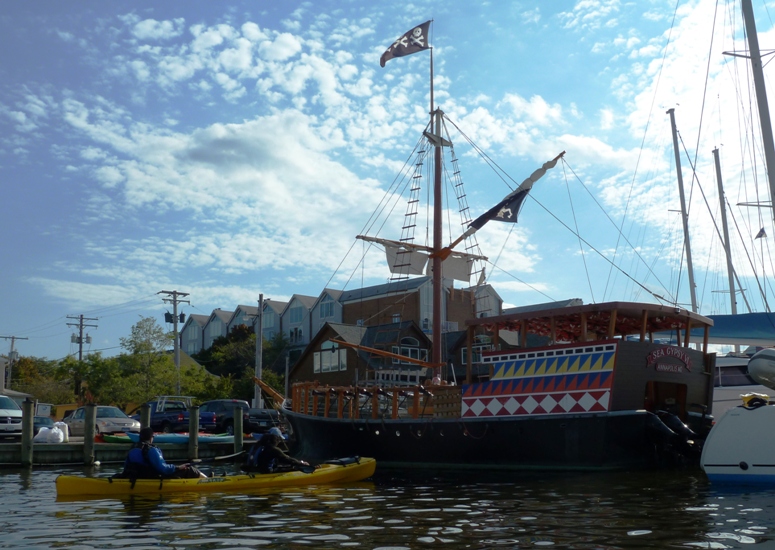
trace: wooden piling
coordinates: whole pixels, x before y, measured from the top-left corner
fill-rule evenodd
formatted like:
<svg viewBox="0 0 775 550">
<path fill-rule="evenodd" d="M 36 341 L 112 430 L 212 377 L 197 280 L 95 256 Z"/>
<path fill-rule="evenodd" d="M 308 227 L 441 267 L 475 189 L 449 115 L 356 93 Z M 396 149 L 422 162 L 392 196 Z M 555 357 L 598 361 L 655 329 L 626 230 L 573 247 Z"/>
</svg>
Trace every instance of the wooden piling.
<svg viewBox="0 0 775 550">
<path fill-rule="evenodd" d="M 151 406 L 146 403 L 140 407 L 140 418 L 141 428 L 149 427 L 150 425 L 151 412 L 150 407 Z"/>
<path fill-rule="evenodd" d="M 243 423 L 243 409 L 240 407 L 235 407 L 233 415 L 234 449 L 235 454 L 241 452 L 243 449 L 244 428 Z"/>
<path fill-rule="evenodd" d="M 96 428 L 96 405 L 92 403 L 85 406 L 84 429 L 84 438 L 83 459 L 85 465 L 90 466 L 94 464 L 94 456 Z"/>
<path fill-rule="evenodd" d="M 195 405 L 188 408 L 189 416 L 189 443 L 188 450 L 189 448 L 188 458 L 191 460 L 197 459 L 199 447 L 198 443 L 199 421 L 199 407 Z"/>
<path fill-rule="evenodd" d="M 22 423 L 21 452 L 21 465 L 25 467 L 32 466 L 33 462 L 33 441 L 34 410 L 35 402 L 28 397 L 22 404 L 22 410 L 23 414 Z"/>
</svg>

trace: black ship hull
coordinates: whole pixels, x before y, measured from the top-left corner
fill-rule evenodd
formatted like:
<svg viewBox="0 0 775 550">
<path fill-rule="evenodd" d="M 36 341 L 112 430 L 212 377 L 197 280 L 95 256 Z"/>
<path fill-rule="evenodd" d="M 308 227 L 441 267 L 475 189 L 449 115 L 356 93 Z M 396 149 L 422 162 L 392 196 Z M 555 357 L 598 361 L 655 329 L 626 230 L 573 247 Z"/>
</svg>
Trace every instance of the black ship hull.
<svg viewBox="0 0 775 550">
<path fill-rule="evenodd" d="M 583 415 L 558 415 L 539 417 L 471 419 L 341 419 L 306 415 L 283 411 L 292 428 L 291 450 L 297 456 L 312 460 L 323 460 L 351 454 L 376 458 L 379 468 L 424 467 L 436 469 L 562 470 L 600 470 L 647 469 L 662 466 L 666 456 L 671 454 L 672 435 L 656 415 L 642 410 Z"/>
</svg>

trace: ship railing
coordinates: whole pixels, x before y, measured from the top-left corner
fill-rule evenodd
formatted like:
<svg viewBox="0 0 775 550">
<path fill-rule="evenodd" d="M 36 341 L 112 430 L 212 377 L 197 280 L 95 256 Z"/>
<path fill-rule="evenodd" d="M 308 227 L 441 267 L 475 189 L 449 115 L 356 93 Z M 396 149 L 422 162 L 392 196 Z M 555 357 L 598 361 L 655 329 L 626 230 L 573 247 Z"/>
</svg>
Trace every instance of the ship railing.
<svg viewBox="0 0 775 550">
<path fill-rule="evenodd" d="M 390 418 L 409 417 L 413 418 L 426 417 L 447 418 L 460 416 L 462 403 L 461 387 L 448 385 L 438 386 L 369 386 L 365 387 L 351 386 L 334 386 L 322 385 L 317 382 L 303 382 L 294 384 L 292 388 L 292 411 L 302 414 L 332 418 Z"/>
</svg>

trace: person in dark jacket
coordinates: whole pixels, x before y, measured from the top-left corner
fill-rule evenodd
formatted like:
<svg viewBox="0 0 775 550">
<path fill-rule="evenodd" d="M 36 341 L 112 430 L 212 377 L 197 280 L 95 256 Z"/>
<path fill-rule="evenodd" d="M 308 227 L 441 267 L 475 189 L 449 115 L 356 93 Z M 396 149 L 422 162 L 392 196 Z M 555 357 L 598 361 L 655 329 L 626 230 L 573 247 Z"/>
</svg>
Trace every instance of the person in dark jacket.
<svg viewBox="0 0 775 550">
<path fill-rule="evenodd" d="M 248 458 L 242 469 L 249 472 L 270 473 L 299 469 L 305 466 L 309 466 L 308 462 L 295 459 L 286 454 L 279 446 L 283 440 L 282 433 L 278 428 L 274 427 L 265 433 L 259 441 L 255 443 L 248 456 Z"/>
<path fill-rule="evenodd" d="M 169 464 L 165 461 L 160 449 L 153 444 L 154 431 L 149 427 L 144 427 L 140 432 L 139 443 L 128 452 L 121 477 L 141 479 L 170 478 L 194 478 L 208 477 L 190 464 L 177 465 Z"/>
</svg>

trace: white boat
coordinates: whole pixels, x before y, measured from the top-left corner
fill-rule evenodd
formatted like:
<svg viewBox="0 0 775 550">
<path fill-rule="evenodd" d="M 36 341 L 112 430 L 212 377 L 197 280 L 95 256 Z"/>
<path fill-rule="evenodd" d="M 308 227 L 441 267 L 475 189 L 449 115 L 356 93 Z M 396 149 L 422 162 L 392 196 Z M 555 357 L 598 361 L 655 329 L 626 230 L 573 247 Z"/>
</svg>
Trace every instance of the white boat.
<svg viewBox="0 0 775 550">
<path fill-rule="evenodd" d="M 705 442 L 700 462 L 702 467 L 710 481 L 726 483 L 750 483 L 754 484 L 775 483 L 775 441 L 772 436 L 775 425 L 775 405 L 769 404 L 770 393 L 752 393 L 744 395 L 739 405 L 728 410 L 715 424 Z M 748 366 L 748 372 L 755 381 L 770 389 L 775 388 L 775 349 L 764 349 L 753 355 Z"/>
<path fill-rule="evenodd" d="M 742 395 L 754 393 L 761 394 L 768 394 L 773 390 L 755 381 L 748 372 L 748 363 L 755 350 L 742 354 L 736 354 L 732 353 L 716 358 L 712 413 L 715 418 L 721 418 L 727 411 L 740 405 Z"/>
</svg>

